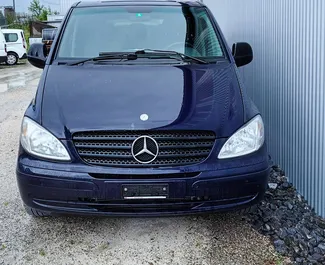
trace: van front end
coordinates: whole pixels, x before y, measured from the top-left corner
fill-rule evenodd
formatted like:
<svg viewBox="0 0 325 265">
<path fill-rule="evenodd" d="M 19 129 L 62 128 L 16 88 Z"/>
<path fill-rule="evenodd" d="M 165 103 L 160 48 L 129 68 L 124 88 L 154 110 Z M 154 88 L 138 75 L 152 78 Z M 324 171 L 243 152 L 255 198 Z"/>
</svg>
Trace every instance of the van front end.
<svg viewBox="0 0 325 265">
<path fill-rule="evenodd" d="M 166 163 L 180 163 L 194 159 L 190 154 L 184 153 L 183 157 L 166 155 L 155 162 L 158 167 L 125 167 L 130 160 L 125 158 L 115 159 L 114 163 L 126 163 L 118 168 L 106 167 L 104 164 L 113 162 L 107 159 L 89 156 L 91 158 L 86 162 L 80 158 L 88 159 L 87 153 L 93 153 L 82 147 L 84 142 L 79 140 L 62 142 L 70 150 L 73 163 L 62 163 L 42 161 L 31 156 L 21 148 L 18 163 L 17 178 L 22 198 L 27 207 L 40 215 L 60 213 L 65 214 L 83 214 L 117 216 L 150 216 L 181 215 L 207 212 L 226 211 L 246 208 L 257 203 L 262 199 L 266 189 L 269 172 L 269 167 L 265 145 L 256 153 L 235 159 L 218 160 L 217 155 L 226 141 L 225 139 L 216 139 L 214 144 L 209 146 L 210 152 L 204 162 L 196 165 L 184 166 L 175 165 L 162 168 L 161 166 Z M 97 148 L 97 153 L 101 153 L 108 149 Z M 156 138 L 158 143 L 163 143 L 164 139 Z M 169 149 L 162 149 L 160 152 L 169 153 Z M 102 146 L 109 140 L 101 140 Z M 102 165 L 91 165 L 94 163 L 103 163 Z M 141 135 L 147 135 L 147 132 L 140 132 Z M 148 140 L 150 150 L 154 151 Z M 87 138 L 87 144 L 93 141 Z M 115 153 L 122 152 L 115 149 Z M 98 144 L 98 140 L 93 140 Z"/>
</svg>

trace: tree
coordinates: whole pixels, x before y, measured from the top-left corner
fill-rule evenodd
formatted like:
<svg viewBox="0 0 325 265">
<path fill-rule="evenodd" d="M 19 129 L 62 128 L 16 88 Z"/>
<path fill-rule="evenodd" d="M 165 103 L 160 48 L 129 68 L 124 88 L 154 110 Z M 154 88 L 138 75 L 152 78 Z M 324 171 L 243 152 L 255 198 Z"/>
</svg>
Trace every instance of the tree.
<svg viewBox="0 0 325 265">
<path fill-rule="evenodd" d="M 8 12 L 6 15 L 5 20 L 6 20 L 6 24 L 9 25 L 14 24 L 16 20 L 16 16 L 15 13 Z"/>
<path fill-rule="evenodd" d="M 39 0 L 32 0 L 32 1 L 28 9 L 31 13 L 33 18 L 35 18 L 38 20 L 43 21 L 47 20 L 48 15 L 57 14 L 59 13 L 57 12 L 53 12 L 50 7 L 46 8 L 43 4 L 42 6 Z"/>
<path fill-rule="evenodd" d="M 36 18 L 40 17 L 46 8 L 42 5 L 41 5 L 39 0 L 33 0 L 30 5 L 28 9 L 32 14 L 33 17 L 38 17 Z"/>
</svg>

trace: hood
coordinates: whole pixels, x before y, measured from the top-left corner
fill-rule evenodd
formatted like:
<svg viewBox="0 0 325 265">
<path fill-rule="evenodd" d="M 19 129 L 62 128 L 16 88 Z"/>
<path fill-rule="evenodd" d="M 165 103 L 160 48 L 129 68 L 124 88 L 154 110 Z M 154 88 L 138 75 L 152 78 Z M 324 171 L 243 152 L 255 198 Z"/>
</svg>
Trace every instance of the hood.
<svg viewBox="0 0 325 265">
<path fill-rule="evenodd" d="M 218 137 L 228 137 L 243 124 L 244 117 L 242 97 L 234 68 L 229 62 L 221 62 L 213 65 L 193 65 L 171 66 L 153 65 L 149 66 L 137 65 L 106 65 L 86 64 L 82 66 L 65 66 L 51 65 L 48 69 L 43 95 L 42 114 L 42 125 L 60 139 L 70 139 L 72 134 L 78 131 L 101 130 L 145 130 L 158 128 L 184 130 L 213 130 Z M 143 121 L 140 116 L 149 118 Z"/>
</svg>

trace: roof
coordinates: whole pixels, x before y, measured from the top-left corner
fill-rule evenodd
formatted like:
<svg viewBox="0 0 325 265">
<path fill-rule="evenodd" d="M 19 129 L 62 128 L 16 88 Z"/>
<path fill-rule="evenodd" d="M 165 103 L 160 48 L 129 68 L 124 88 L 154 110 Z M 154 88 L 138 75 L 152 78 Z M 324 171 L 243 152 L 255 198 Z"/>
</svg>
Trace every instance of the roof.
<svg viewBox="0 0 325 265">
<path fill-rule="evenodd" d="M 204 6 L 204 4 L 202 0 L 105 0 L 101 1 L 97 1 L 93 2 L 82 1 L 73 5 L 74 7 L 78 6 L 79 7 L 89 7 L 100 6 L 121 5 L 154 5 L 179 6 L 183 4 L 184 4 L 192 6 Z"/>
<path fill-rule="evenodd" d="M 2 29 L 0 30 L 4 33 L 19 33 L 23 31 L 24 30 L 18 29 Z"/>
</svg>

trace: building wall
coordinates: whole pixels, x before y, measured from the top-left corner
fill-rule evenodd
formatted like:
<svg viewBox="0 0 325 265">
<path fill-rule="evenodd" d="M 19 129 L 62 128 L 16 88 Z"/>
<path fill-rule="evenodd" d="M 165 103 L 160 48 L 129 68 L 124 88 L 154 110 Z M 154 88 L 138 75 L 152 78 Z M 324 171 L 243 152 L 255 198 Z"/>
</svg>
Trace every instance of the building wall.
<svg viewBox="0 0 325 265">
<path fill-rule="evenodd" d="M 62 21 L 64 17 L 63 15 L 48 15 L 47 18 L 48 21 Z"/>
<path fill-rule="evenodd" d="M 78 2 L 78 0 L 60 0 L 60 13 L 61 15 L 65 15 L 66 13 L 69 9 L 74 3 Z M 91 2 L 94 1 L 99 1 L 97 0 L 80 0 L 83 1 Z"/>
<path fill-rule="evenodd" d="M 68 11 L 72 4 L 73 4 L 78 1 L 74 0 L 60 0 L 60 14 L 62 15 L 66 15 L 64 14 Z"/>
<path fill-rule="evenodd" d="M 318 213 L 325 217 L 325 170 L 324 163 L 325 141 L 325 123 L 324 119 L 325 105 L 325 0 L 204 0 L 215 15 L 217 20 L 225 35 L 229 45 L 235 42 L 243 41 L 248 42 L 252 45 L 255 58 L 252 64 L 244 67 L 240 70 L 250 96 L 258 106 L 263 115 L 265 120 L 269 150 L 274 162 L 280 164 L 285 170 L 288 177 L 315 208 Z"/>
</svg>

